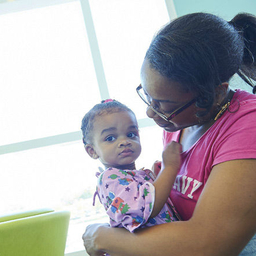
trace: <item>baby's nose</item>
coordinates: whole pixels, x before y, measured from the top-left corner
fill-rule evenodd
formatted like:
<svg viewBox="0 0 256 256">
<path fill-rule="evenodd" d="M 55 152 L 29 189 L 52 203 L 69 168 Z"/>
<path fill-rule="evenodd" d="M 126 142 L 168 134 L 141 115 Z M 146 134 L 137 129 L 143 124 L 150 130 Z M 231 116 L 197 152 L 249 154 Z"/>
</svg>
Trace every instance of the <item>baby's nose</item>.
<svg viewBox="0 0 256 256">
<path fill-rule="evenodd" d="M 123 146 L 127 146 L 131 144 L 130 140 L 126 139 L 124 139 L 120 141 L 119 146 L 119 147 Z"/>
</svg>

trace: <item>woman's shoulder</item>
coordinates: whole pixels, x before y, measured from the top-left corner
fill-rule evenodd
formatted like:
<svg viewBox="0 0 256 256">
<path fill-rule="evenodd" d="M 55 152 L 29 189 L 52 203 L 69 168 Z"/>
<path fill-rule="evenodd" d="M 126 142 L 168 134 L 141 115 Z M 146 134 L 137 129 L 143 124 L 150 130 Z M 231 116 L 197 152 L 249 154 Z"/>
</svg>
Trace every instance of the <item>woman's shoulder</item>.
<svg viewBox="0 0 256 256">
<path fill-rule="evenodd" d="M 237 134 L 240 132 L 243 133 L 247 130 L 254 131 L 256 132 L 256 125 L 253 123 L 256 118 L 256 95 L 250 93 L 242 90 L 236 90 L 230 105 L 224 113 L 213 125 L 209 131 L 209 133 L 213 132 L 213 133 L 217 131 L 218 135 L 220 136 L 224 134 L 234 133 Z"/>
<path fill-rule="evenodd" d="M 236 89 L 235 92 L 234 97 L 233 95 L 233 100 L 239 100 L 241 102 L 249 100 L 256 100 L 256 95 L 240 89 Z"/>
<path fill-rule="evenodd" d="M 244 118 L 251 118 L 251 117 L 256 115 L 256 95 L 253 94 L 242 90 L 237 89 L 235 93 L 231 102 L 230 107 L 229 105 L 228 112 L 232 115 L 228 116 L 229 120 L 232 116 L 235 119 L 243 117 Z M 246 116 L 249 115 L 248 117 Z"/>
</svg>

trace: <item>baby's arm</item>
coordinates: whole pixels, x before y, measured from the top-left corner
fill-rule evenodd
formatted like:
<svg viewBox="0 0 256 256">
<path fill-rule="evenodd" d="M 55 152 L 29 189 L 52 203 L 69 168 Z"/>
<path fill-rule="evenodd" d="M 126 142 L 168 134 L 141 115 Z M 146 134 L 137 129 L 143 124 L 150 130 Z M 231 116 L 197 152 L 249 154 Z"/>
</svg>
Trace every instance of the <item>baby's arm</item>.
<svg viewBox="0 0 256 256">
<path fill-rule="evenodd" d="M 151 212 L 151 217 L 155 217 L 160 211 L 162 209 L 168 198 L 176 177 L 178 171 L 180 167 L 180 161 L 181 146 L 179 143 L 172 141 L 171 143 L 167 145 L 167 146 L 163 152 L 162 157 L 163 158 L 162 165 L 162 169 L 160 173 L 158 175 L 156 180 L 153 184 L 155 188 L 155 200 L 152 213 Z"/>
<path fill-rule="evenodd" d="M 123 227 L 132 232 L 139 227 L 147 222 L 152 211 L 152 203 L 154 200 L 154 186 L 148 176 L 144 171 L 139 171 L 142 173 L 137 173 L 136 169 L 135 171 L 122 170 L 114 168 L 109 168 L 101 175 L 98 181 L 97 191 L 101 202 L 104 206 L 106 212 L 110 218 L 110 225 L 114 227 Z"/>
</svg>

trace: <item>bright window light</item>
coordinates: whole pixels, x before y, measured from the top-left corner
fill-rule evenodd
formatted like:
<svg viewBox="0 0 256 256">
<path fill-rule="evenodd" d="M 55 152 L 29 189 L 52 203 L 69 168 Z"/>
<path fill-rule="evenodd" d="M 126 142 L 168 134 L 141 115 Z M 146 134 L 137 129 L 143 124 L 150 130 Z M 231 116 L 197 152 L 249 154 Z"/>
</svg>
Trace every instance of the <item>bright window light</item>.
<svg viewBox="0 0 256 256">
<path fill-rule="evenodd" d="M 0 33 L 4 40 L 0 40 L 1 56 L 0 61 L 1 71 L 0 82 L 1 86 L 0 105 L 2 122 L 1 127 L 0 140 L 2 145 L 22 141 L 65 133 L 78 130 L 83 113 L 87 110 L 96 102 L 100 101 L 100 97 L 89 47 L 82 13 L 79 1 L 62 4 L 15 13 L 0 15 Z"/>
<path fill-rule="evenodd" d="M 165 24 L 169 21 L 168 13 L 166 8 L 165 1 L 153 0 L 113 0 L 109 1 L 101 0 L 91 0 L 90 3 L 101 54 L 109 90 L 111 97 L 117 99 L 133 108 L 139 118 L 146 117 L 145 112 L 145 107 L 137 95 L 135 89 L 140 84 L 140 69 L 147 49 L 155 33 Z"/>
</svg>

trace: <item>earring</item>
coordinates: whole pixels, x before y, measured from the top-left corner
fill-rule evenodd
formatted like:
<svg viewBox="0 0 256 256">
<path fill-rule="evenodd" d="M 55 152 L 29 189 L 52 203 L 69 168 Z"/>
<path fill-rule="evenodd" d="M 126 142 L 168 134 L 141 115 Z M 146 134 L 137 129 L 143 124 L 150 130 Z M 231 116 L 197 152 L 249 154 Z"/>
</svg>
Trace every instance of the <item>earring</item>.
<svg viewBox="0 0 256 256">
<path fill-rule="evenodd" d="M 219 118 L 220 118 L 223 113 L 227 110 L 230 105 L 230 101 L 229 101 L 224 105 L 222 106 L 220 110 L 215 117 L 214 120 L 215 121 Z"/>
</svg>

